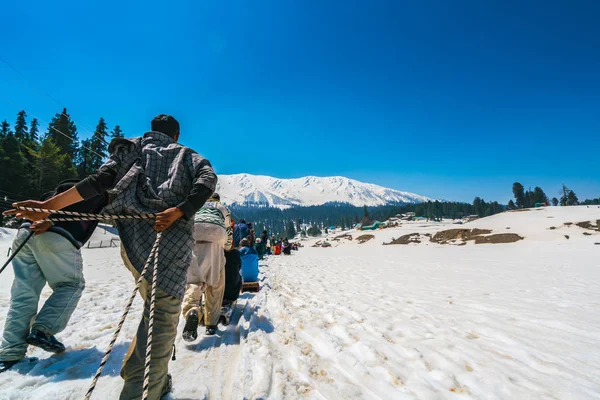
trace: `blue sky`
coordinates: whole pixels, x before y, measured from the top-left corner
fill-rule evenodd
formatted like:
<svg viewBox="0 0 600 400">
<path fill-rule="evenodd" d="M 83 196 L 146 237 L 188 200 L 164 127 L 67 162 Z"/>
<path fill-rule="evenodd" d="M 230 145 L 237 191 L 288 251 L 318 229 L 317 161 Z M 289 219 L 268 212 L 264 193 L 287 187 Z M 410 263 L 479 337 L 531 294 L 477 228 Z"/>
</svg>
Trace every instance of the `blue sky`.
<svg viewBox="0 0 600 400">
<path fill-rule="evenodd" d="M 439 198 L 468 201 L 477 196 L 506 203 L 511 196 L 511 186 L 515 179 L 527 186 L 541 185 L 552 198 L 564 182 L 584 199 L 600 195 L 600 1 L 322 1 L 308 0 L 135 2 L 109 1 L 11 2 L 4 4 L 0 54 L 18 73 L 0 62 L 0 118 L 13 119 L 19 108 L 46 122 L 66 105 L 83 138 L 89 136 L 101 115 L 111 125 L 120 124 L 127 136 L 138 136 L 147 130 L 152 116 L 166 112 L 181 120 L 182 142 L 210 159 L 218 173 L 247 173 L 286 177 L 340 175 Z"/>
</svg>

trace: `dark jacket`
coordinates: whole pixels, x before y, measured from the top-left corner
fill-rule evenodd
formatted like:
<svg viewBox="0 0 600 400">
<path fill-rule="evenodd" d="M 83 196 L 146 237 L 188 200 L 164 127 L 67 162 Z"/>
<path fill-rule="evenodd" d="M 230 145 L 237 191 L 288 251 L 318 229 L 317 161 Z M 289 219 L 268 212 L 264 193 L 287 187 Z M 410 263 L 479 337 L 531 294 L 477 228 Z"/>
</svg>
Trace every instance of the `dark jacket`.
<svg viewBox="0 0 600 400">
<path fill-rule="evenodd" d="M 236 224 L 234 230 L 234 247 L 239 247 L 242 239 L 249 237 L 250 231 L 248 225 L 244 223 L 239 223 L 241 224 Z"/>
<path fill-rule="evenodd" d="M 59 234 L 67 239 L 78 249 L 82 247 L 90 238 L 98 224 L 98 221 L 86 221 L 55 222 L 47 231 Z M 108 204 L 108 194 L 104 192 L 86 200 L 72 205 L 63 209 L 65 211 L 72 211 L 86 213 L 100 213 L 103 208 Z M 69 180 L 60 183 L 55 190 L 44 195 L 41 200 L 46 200 L 75 186 L 78 180 Z M 26 222 L 20 226 L 28 229 L 31 224 L 30 222 Z M 58 214 L 57 217 L 65 217 Z"/>
<path fill-rule="evenodd" d="M 263 242 L 265 246 L 267 245 L 268 241 L 268 233 L 264 232 L 263 232 L 260 237 L 262 242 Z"/>
<path fill-rule="evenodd" d="M 237 300 L 242 286 L 242 279 L 240 273 L 241 263 L 241 259 L 239 251 L 234 249 L 235 250 L 225 252 L 226 261 L 225 268 L 225 282 L 224 299 L 232 302 Z"/>
</svg>

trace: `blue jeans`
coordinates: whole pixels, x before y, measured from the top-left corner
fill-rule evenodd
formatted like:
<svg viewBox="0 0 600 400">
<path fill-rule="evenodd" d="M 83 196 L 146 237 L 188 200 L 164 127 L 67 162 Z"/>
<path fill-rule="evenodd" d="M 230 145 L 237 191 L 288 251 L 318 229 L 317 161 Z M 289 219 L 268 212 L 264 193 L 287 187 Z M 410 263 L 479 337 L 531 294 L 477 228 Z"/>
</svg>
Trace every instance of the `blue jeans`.
<svg viewBox="0 0 600 400">
<path fill-rule="evenodd" d="M 49 335 L 53 335 L 64 330 L 80 298 L 85 285 L 83 274 L 81 252 L 73 246 L 69 240 L 54 232 L 46 232 L 40 235 L 34 235 L 21 250 L 13 260 L 14 279 L 11 291 L 11 300 L 3 334 L 3 341 L 0 347 L 0 361 L 19 360 L 25 357 L 27 346 L 25 340 L 31 329 L 37 329 Z M 38 306 L 40 294 L 47 282 L 53 291 L 38 314 Z M 13 252 L 30 235 L 28 229 L 20 229 L 13 243 Z"/>
</svg>

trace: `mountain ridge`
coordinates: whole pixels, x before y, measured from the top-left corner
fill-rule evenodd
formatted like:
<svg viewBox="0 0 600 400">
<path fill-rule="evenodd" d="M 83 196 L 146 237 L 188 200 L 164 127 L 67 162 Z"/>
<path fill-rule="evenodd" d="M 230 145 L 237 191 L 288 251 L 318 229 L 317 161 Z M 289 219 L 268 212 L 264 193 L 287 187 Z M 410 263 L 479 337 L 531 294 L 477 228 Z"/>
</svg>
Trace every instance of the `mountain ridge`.
<svg viewBox="0 0 600 400">
<path fill-rule="evenodd" d="M 375 206 L 393 203 L 416 203 L 430 201 L 429 197 L 363 182 L 340 176 L 325 177 L 309 176 L 298 178 L 286 179 L 276 178 L 264 175 L 242 174 L 219 175 L 219 181 L 216 191 L 220 194 L 223 201 L 228 204 L 245 204 L 287 208 L 297 206 L 303 206 L 320 205 L 333 202 L 339 202 L 351 204 L 355 206 Z"/>
</svg>

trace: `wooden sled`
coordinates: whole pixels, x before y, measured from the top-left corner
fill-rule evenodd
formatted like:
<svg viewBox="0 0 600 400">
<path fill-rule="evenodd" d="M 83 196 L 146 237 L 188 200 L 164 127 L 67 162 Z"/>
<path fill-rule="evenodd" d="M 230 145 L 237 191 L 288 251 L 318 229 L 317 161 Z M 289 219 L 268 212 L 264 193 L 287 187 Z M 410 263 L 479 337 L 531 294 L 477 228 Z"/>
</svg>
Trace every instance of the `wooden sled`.
<svg viewBox="0 0 600 400">
<path fill-rule="evenodd" d="M 242 286 L 242 293 L 245 292 L 258 292 L 259 290 L 259 283 L 257 282 L 244 282 Z"/>
</svg>

